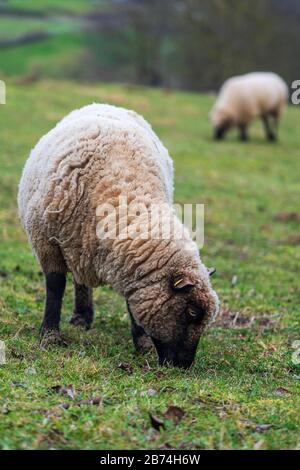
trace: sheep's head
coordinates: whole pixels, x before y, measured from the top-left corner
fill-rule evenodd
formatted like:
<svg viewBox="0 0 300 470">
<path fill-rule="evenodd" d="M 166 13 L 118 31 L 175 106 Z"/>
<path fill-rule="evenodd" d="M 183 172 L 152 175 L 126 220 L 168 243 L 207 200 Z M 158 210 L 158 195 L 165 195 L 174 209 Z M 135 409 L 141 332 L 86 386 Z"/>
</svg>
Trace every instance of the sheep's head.
<svg viewBox="0 0 300 470">
<path fill-rule="evenodd" d="M 226 133 L 234 124 L 232 117 L 229 114 L 226 109 L 220 108 L 215 108 L 211 113 L 210 117 L 214 130 L 214 139 L 219 140 L 223 139 Z"/>
<path fill-rule="evenodd" d="M 215 271 L 206 269 L 199 259 L 191 258 L 190 263 L 187 255 L 181 254 L 166 269 L 161 270 L 159 278 L 149 276 L 149 283 L 138 289 L 128 298 L 128 308 L 135 321 L 152 340 L 157 351 L 160 364 L 169 363 L 175 366 L 189 367 L 193 362 L 200 337 L 206 326 L 216 317 L 219 307 L 218 297 L 211 286 L 209 277 Z"/>
</svg>

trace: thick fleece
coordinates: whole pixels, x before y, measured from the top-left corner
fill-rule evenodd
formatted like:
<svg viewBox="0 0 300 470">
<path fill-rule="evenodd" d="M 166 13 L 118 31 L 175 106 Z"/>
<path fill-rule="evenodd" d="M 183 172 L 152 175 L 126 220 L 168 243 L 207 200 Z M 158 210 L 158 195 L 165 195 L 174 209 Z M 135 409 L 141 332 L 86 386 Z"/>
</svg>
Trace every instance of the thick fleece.
<svg viewBox="0 0 300 470">
<path fill-rule="evenodd" d="M 173 191 L 173 164 L 168 152 L 145 120 L 134 112 L 108 105 L 94 104 L 72 112 L 38 142 L 26 163 L 20 183 L 18 197 L 19 211 L 21 219 L 44 273 L 72 273 L 76 285 L 94 287 L 106 283 L 112 286 L 125 297 L 133 320 L 154 340 L 161 342 L 160 346 L 156 345 L 158 351 L 164 349 L 167 359 L 174 360 L 175 348 L 195 352 L 199 337 L 206 324 L 214 317 L 218 310 L 218 299 L 210 284 L 208 272 L 200 260 L 197 248 L 182 224 L 174 215 L 172 207 Z M 149 210 L 152 203 L 164 207 L 163 218 L 172 217 L 175 230 L 169 239 L 146 238 L 149 227 L 138 213 L 129 214 L 125 223 L 132 229 L 140 230 L 141 237 L 99 238 L 97 230 L 103 214 L 102 207 L 108 204 L 117 210 L 117 224 L 121 231 L 123 214 L 119 207 L 120 196 L 129 203 L 142 204 Z M 200 321 L 190 322 L 186 312 L 193 303 Z M 170 346 L 170 354 L 166 354 L 166 344 Z M 181 280 L 176 290 L 173 284 Z"/>
<path fill-rule="evenodd" d="M 211 120 L 214 127 L 217 128 L 246 125 L 255 119 L 259 117 L 267 116 L 269 114 L 279 119 L 285 106 L 288 95 L 288 89 L 283 79 L 276 74 L 268 72 L 254 72 L 245 75 L 233 77 L 227 80 L 221 88 L 219 95 L 211 113 Z"/>
</svg>

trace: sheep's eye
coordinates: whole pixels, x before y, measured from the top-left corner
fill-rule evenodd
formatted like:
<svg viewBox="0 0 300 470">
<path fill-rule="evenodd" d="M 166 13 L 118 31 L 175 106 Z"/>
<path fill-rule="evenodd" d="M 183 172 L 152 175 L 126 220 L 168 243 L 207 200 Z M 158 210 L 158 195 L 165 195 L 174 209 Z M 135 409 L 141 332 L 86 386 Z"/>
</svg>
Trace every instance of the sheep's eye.
<svg viewBox="0 0 300 470">
<path fill-rule="evenodd" d="M 197 320 L 203 317 L 204 315 L 204 311 L 201 309 L 200 309 L 193 307 L 189 307 L 188 309 L 188 313 L 189 317 L 193 320 Z"/>
<path fill-rule="evenodd" d="M 193 308 L 189 308 L 188 311 L 188 312 L 190 316 L 191 317 L 195 319 L 196 318 L 199 316 L 199 311 Z"/>
<path fill-rule="evenodd" d="M 198 315 L 198 312 L 192 309 L 189 309 L 189 315 L 194 318 L 195 317 L 199 316 Z"/>
</svg>

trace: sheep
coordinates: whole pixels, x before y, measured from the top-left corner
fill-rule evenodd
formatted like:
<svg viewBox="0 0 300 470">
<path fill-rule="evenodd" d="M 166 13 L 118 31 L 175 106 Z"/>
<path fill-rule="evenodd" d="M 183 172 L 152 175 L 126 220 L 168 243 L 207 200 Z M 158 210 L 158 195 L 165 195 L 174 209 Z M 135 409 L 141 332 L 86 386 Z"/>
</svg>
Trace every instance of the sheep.
<svg viewBox="0 0 300 470">
<path fill-rule="evenodd" d="M 108 105 L 92 104 L 70 113 L 39 141 L 31 153 L 25 165 L 19 186 L 18 201 L 20 218 L 44 274 L 46 293 L 44 316 L 41 328 L 41 345 L 44 349 L 50 344 L 59 344 L 63 341 L 59 328 L 62 302 L 68 271 L 72 274 L 74 285 L 74 309 L 70 322 L 90 329 L 94 315 L 92 289 L 100 285 L 108 284 L 126 299 L 134 345 L 137 351 L 144 352 L 154 345 L 158 355 L 159 364 L 170 363 L 175 366 L 188 367 L 192 364 L 200 337 L 204 329 L 218 314 L 219 300 L 210 283 L 210 276 L 215 269 L 207 269 L 201 261 L 197 245 L 173 211 L 173 164 L 168 152 L 146 121 L 133 111 Z M 168 237 L 147 236 L 151 230 L 139 212 L 130 212 L 125 224 L 127 236 L 124 236 L 123 215 L 120 205 L 121 196 L 136 208 L 143 204 L 147 215 L 154 204 L 162 209 L 161 224 L 171 219 L 173 229 Z M 110 215 L 102 211 L 108 207 L 116 210 L 118 236 L 108 236 L 103 229 Z M 152 217 L 150 228 L 156 227 L 158 218 Z M 128 229 L 136 230 L 136 236 L 129 236 Z"/>
<path fill-rule="evenodd" d="M 244 141 L 248 140 L 247 127 L 249 123 L 257 118 L 261 117 L 265 130 L 267 139 L 273 141 L 277 139 L 278 127 L 279 120 L 284 109 L 288 96 L 288 89 L 286 84 L 281 77 L 274 73 L 262 72 L 255 72 L 244 75 L 233 77 L 225 81 L 219 93 L 219 95 L 210 115 L 212 124 L 214 128 L 214 137 L 218 140 L 222 139 L 230 128 L 237 126 L 240 132 L 240 139 Z M 273 121 L 272 126 L 269 121 Z"/>
</svg>

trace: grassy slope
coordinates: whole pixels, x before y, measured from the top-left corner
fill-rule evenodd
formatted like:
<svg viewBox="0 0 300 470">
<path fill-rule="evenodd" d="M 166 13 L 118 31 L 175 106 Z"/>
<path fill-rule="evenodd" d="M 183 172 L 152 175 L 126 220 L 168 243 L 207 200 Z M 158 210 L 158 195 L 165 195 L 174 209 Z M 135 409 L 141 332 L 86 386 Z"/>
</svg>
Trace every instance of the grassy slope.
<svg viewBox="0 0 300 470">
<path fill-rule="evenodd" d="M 84 35 L 82 31 L 83 25 L 81 15 L 89 12 L 95 8 L 99 8 L 102 4 L 101 0 L 70 0 L 66 2 L 47 0 L 35 1 L 11 0 L 2 3 L 0 0 L 0 7 L 10 8 L 13 14 L 9 16 L 0 16 L 0 40 L 12 39 L 32 32 L 46 32 L 51 34 L 50 38 L 38 42 L 1 49 L 0 60 L 0 77 L 26 75 L 34 72 L 44 76 L 62 76 L 67 74 L 70 68 L 74 69 L 74 64 L 77 64 L 82 53 Z M 28 9 L 34 13 L 45 13 L 45 17 L 18 16 L 18 10 L 24 10 Z"/>
<path fill-rule="evenodd" d="M 77 57 L 77 63 L 80 63 L 82 51 L 82 36 L 78 33 L 63 33 L 44 40 L 26 45 L 22 45 L 12 48 L 8 48 L 1 50 L 0 59 L 0 77 L 21 76 L 29 75 L 36 72 L 38 75 L 57 76 L 68 72 L 70 68 L 74 70 L 74 62 Z"/>
<path fill-rule="evenodd" d="M 11 8 L 18 12 L 19 9 L 24 10 L 28 10 L 40 12 L 49 11 L 62 11 L 74 13 L 80 13 L 88 11 L 93 7 L 101 5 L 101 0 L 70 0 L 63 2 L 60 0 L 41 0 L 38 2 L 35 0 L 8 0 L 4 1 L 0 1 L 0 6 L 3 6 Z"/>
<path fill-rule="evenodd" d="M 80 86 L 65 82 L 45 82 L 18 89 L 8 83 L 7 105 L 0 107 L 1 177 L 0 240 L 0 337 L 7 345 L 7 364 L 0 367 L 0 448 L 157 448 L 166 443 L 177 448 L 252 448 L 256 445 L 267 449 L 299 446 L 299 367 L 292 364 L 292 340 L 300 339 L 299 318 L 299 223 L 274 220 L 276 213 L 299 211 L 299 174 L 300 114 L 297 108 L 289 108 L 283 123 L 280 142 L 274 145 L 264 142 L 259 124 L 252 128 L 252 138 L 249 144 L 236 143 L 234 133 L 226 142 L 218 144 L 211 141 L 207 114 L 214 98 L 207 96 L 114 86 Z M 62 327 L 72 341 L 67 349 L 55 348 L 47 352 L 39 351 L 37 337 L 43 306 L 43 285 L 41 275 L 16 216 L 16 190 L 22 167 L 31 146 L 68 111 L 92 101 L 108 102 L 133 108 L 143 114 L 152 124 L 175 160 L 176 176 L 176 200 L 182 202 L 201 202 L 206 204 L 206 241 L 202 256 L 207 265 L 215 265 L 218 270 L 214 284 L 225 307 L 239 314 L 246 323 L 241 328 L 226 328 L 221 324 L 210 329 L 202 340 L 194 367 L 189 371 L 158 368 L 154 354 L 144 358 L 134 357 L 125 304 L 112 290 L 105 288 L 95 290 L 96 317 L 93 329 L 87 333 L 78 331 L 66 323 L 72 308 L 71 282 L 64 302 Z M 72 399 L 49 391 L 49 386 L 74 384 L 78 399 L 102 396 L 102 406 L 85 405 L 64 410 L 58 405 Z M 167 422 L 165 431 L 158 433 L 150 427 L 148 411 L 160 416 L 170 404 L 180 405 L 187 413 L 179 425 Z M 131 363 L 133 374 L 117 368 L 121 361 Z M 258 424 L 271 424 L 272 428 L 261 434 L 255 429 Z M 153 396 L 146 395 L 149 388 L 158 392 Z M 278 387 L 289 391 L 278 396 Z M 237 275 L 237 283 L 232 287 L 232 277 Z M 256 317 L 251 326 L 245 320 Z"/>
</svg>

